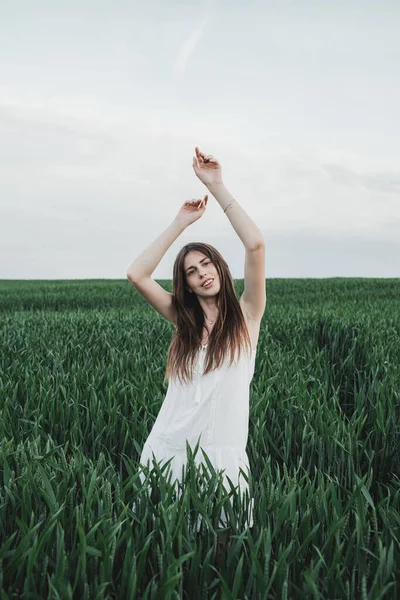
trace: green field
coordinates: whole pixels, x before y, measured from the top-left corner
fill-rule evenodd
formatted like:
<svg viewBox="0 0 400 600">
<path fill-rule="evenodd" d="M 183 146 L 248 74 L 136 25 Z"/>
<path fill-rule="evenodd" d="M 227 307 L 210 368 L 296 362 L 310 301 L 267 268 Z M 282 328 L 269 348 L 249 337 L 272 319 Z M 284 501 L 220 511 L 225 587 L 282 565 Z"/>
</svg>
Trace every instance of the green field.
<svg viewBox="0 0 400 600">
<path fill-rule="evenodd" d="M 249 482 L 255 501 L 253 530 L 245 529 L 242 510 L 231 511 L 232 530 L 220 570 L 216 564 L 216 526 L 221 505 L 229 512 L 230 502 L 220 485 L 201 486 L 202 476 L 190 460 L 183 499 L 178 502 L 157 466 L 148 473 L 152 491 L 149 498 L 138 477 L 140 452 L 159 410 L 168 387 L 163 382 L 168 348 L 174 328 L 141 297 L 128 280 L 0 281 L 0 597 L 4 600 L 15 598 L 120 598 L 201 599 L 206 598 L 275 599 L 400 599 L 400 279 L 323 279 L 267 279 L 267 305 L 261 325 L 254 376 L 251 384 L 248 453 L 252 475 Z M 197 539 L 193 524 L 199 511 L 204 517 L 202 535 Z M 234 281 L 238 299 L 243 291 L 243 280 Z M 157 280 L 166 290 L 172 291 L 171 280 Z M 132 512 L 133 501 L 139 506 L 137 514 Z"/>
</svg>

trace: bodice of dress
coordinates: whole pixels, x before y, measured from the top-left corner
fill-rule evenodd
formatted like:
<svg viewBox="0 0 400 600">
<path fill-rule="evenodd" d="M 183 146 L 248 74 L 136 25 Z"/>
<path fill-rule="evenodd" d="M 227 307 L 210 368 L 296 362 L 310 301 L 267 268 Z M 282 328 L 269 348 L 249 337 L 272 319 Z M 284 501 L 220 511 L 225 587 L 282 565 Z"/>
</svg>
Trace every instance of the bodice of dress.
<svg viewBox="0 0 400 600">
<path fill-rule="evenodd" d="M 248 353 L 243 352 L 239 359 L 236 354 L 234 362 L 230 365 L 230 355 L 225 358 L 221 366 L 206 374 L 204 372 L 206 349 L 200 346 L 193 368 L 193 378 L 188 382 L 182 382 L 177 378 L 170 378 L 167 393 L 153 428 L 154 432 L 158 434 L 172 446 L 181 447 L 186 437 L 192 440 L 196 438 L 201 430 L 209 444 L 218 437 L 224 443 L 234 443 L 235 436 L 243 444 L 247 434 L 249 407 L 249 389 L 254 370 L 256 352 L 253 350 L 250 359 Z"/>
</svg>

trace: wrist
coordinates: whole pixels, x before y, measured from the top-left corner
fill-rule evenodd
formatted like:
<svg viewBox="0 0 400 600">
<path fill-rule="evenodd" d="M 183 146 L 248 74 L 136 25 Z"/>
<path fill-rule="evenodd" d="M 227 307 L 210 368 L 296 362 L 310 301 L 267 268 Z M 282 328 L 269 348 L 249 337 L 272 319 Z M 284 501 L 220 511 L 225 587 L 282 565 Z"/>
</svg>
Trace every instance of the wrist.
<svg viewBox="0 0 400 600">
<path fill-rule="evenodd" d="M 172 223 L 172 225 L 174 228 L 179 230 L 181 234 L 186 228 L 187 226 L 187 223 L 185 223 L 177 218 L 175 218 Z"/>
<path fill-rule="evenodd" d="M 213 194 L 214 192 L 222 189 L 225 187 L 223 182 L 221 181 L 219 182 L 215 182 L 210 184 L 206 184 L 207 189 Z"/>
</svg>

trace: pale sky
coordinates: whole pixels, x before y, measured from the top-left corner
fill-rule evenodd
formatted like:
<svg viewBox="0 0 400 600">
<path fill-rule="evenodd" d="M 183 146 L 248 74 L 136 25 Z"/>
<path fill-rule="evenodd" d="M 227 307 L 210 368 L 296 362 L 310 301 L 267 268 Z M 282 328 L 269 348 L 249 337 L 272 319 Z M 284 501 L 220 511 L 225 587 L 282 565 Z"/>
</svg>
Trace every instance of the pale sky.
<svg viewBox="0 0 400 600">
<path fill-rule="evenodd" d="M 203 197 L 207 190 L 192 170 L 194 146 L 220 160 L 224 184 L 262 231 L 266 245 L 266 278 L 400 277 L 400 3 L 396 1 L 235 1 L 182 2 L 113 0 L 0 1 L 0 279 L 124 279 L 133 260 L 169 226 L 185 200 Z M 154 279 L 171 279 L 174 260 L 181 247 L 191 240 L 213 244 L 227 260 L 234 278 L 244 278 L 244 246 L 215 198 L 210 195 L 205 216 L 186 229 L 171 246 L 152 275 Z"/>
</svg>

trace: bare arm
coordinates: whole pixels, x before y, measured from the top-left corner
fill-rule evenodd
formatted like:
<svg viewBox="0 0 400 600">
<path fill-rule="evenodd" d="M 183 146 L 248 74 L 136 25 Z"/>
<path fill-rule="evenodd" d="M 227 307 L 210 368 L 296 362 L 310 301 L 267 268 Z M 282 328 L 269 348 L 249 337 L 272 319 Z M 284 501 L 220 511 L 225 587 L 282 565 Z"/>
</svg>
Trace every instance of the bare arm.
<svg viewBox="0 0 400 600">
<path fill-rule="evenodd" d="M 196 155 L 193 159 L 193 168 L 197 177 L 202 181 L 221 206 L 246 249 L 250 251 L 264 245 L 264 239 L 262 233 L 255 223 L 241 206 L 238 201 L 234 199 L 223 183 L 221 165 L 212 155 L 205 155 L 196 145 L 195 150 Z"/>
<path fill-rule="evenodd" d="M 173 295 L 162 288 L 157 282 L 152 279 L 151 275 L 168 249 L 181 233 L 185 230 L 187 226 L 199 219 L 205 212 L 208 198 L 207 194 L 203 200 L 194 200 L 185 202 L 175 218 L 166 230 L 147 248 L 137 257 L 128 269 L 127 276 L 129 280 L 139 293 L 141 293 L 148 302 L 154 308 L 168 320 L 175 325 L 177 321 L 176 312 L 172 301 Z"/>
<path fill-rule="evenodd" d="M 223 183 L 219 184 L 210 184 L 206 186 L 210 192 L 215 198 L 223 209 L 227 209 L 225 213 L 234 229 L 247 250 L 252 250 L 264 245 L 264 241 L 263 234 L 255 223 L 246 212 L 236 199 L 234 199 Z"/>
<path fill-rule="evenodd" d="M 128 278 L 131 280 L 139 279 L 145 277 L 150 277 L 160 262 L 166 252 L 173 243 L 186 228 L 184 224 L 174 219 L 167 229 L 152 242 L 134 261 L 130 266 L 127 273 Z"/>
<path fill-rule="evenodd" d="M 203 200 L 199 199 L 194 199 L 184 202 L 176 216 L 167 229 L 148 247 L 138 256 L 130 266 L 127 273 L 128 279 L 132 280 L 139 279 L 152 276 L 151 275 L 158 265 L 166 252 L 172 244 L 187 227 L 202 217 L 206 209 L 208 199 L 208 195 L 205 195 Z"/>
</svg>

